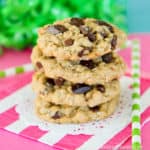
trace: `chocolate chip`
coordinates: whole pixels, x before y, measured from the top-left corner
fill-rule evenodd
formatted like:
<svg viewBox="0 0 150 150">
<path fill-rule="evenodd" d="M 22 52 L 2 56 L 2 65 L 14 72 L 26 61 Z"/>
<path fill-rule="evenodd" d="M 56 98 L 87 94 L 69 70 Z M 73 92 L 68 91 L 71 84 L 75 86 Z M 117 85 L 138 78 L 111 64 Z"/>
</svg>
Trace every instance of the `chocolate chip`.
<svg viewBox="0 0 150 150">
<path fill-rule="evenodd" d="M 59 119 L 63 116 L 62 115 L 59 111 L 55 111 L 57 112 L 51 117 L 54 119 Z"/>
<path fill-rule="evenodd" d="M 92 69 L 96 67 L 94 62 L 91 60 L 81 60 L 80 63 L 80 65 L 86 66 L 87 68 Z"/>
<path fill-rule="evenodd" d="M 102 32 L 100 32 L 100 34 L 103 38 L 104 39 L 108 37 L 108 34 L 104 31 Z"/>
<path fill-rule="evenodd" d="M 93 88 L 91 86 L 84 84 L 76 84 L 72 86 L 72 91 L 76 94 L 84 94 L 91 90 Z"/>
<path fill-rule="evenodd" d="M 64 41 L 65 46 L 69 46 L 73 45 L 74 41 L 73 39 L 68 39 Z"/>
<path fill-rule="evenodd" d="M 51 78 L 46 78 L 46 85 L 49 85 L 47 86 L 52 85 L 54 86 L 55 84 L 54 80 Z"/>
<path fill-rule="evenodd" d="M 79 18 L 71 18 L 70 23 L 72 25 L 74 25 L 78 27 L 82 25 L 84 25 L 84 23 L 83 19 Z"/>
<path fill-rule="evenodd" d="M 57 86 L 61 86 L 65 83 L 63 82 L 66 80 L 61 77 L 57 77 L 59 78 L 55 79 L 55 83 Z"/>
<path fill-rule="evenodd" d="M 80 26 L 79 29 L 80 29 L 80 33 L 81 33 L 85 36 L 87 36 L 90 41 L 93 42 L 96 40 L 96 32 L 92 32 L 90 28 L 86 26 Z"/>
<path fill-rule="evenodd" d="M 114 35 L 111 41 L 111 48 L 113 51 L 116 47 L 117 43 L 117 35 Z"/>
<path fill-rule="evenodd" d="M 38 69 L 44 68 L 43 67 L 43 66 L 40 62 L 36 62 L 36 65 Z"/>
<path fill-rule="evenodd" d="M 96 41 L 96 33 L 92 32 L 89 32 L 87 36 L 90 41 L 92 42 Z"/>
<path fill-rule="evenodd" d="M 80 26 L 79 29 L 80 29 L 80 33 L 81 33 L 85 36 L 89 35 L 87 34 L 92 30 L 87 26 Z"/>
<path fill-rule="evenodd" d="M 51 59 L 55 59 L 55 57 L 53 56 L 49 56 L 46 58 Z"/>
<path fill-rule="evenodd" d="M 104 85 L 100 84 L 98 84 L 97 86 L 96 84 L 96 89 L 103 93 L 105 92 L 105 89 Z"/>
<path fill-rule="evenodd" d="M 108 30 L 112 33 L 114 33 L 114 30 L 112 26 L 108 23 L 104 21 L 98 20 L 95 22 L 99 25 L 102 25 L 108 27 Z"/>
<path fill-rule="evenodd" d="M 79 58 L 80 57 L 84 56 L 84 50 L 81 50 L 78 54 Z"/>
<path fill-rule="evenodd" d="M 106 63 L 111 63 L 113 59 L 113 57 L 112 53 L 108 53 L 102 56 L 102 60 Z"/>
<path fill-rule="evenodd" d="M 60 32 L 58 33 L 63 33 L 67 31 L 68 30 L 65 26 L 57 24 L 58 25 L 54 25 L 54 27 Z"/>
<path fill-rule="evenodd" d="M 60 33 L 60 31 L 53 26 L 48 26 L 47 31 L 47 32 L 55 35 Z"/>
<path fill-rule="evenodd" d="M 94 112 L 98 112 L 99 110 L 99 106 L 94 106 L 96 107 L 90 107 L 89 109 Z"/>
<path fill-rule="evenodd" d="M 93 48 L 92 47 L 82 46 L 83 48 L 78 54 L 79 57 L 81 57 L 87 54 L 92 51 Z"/>
</svg>

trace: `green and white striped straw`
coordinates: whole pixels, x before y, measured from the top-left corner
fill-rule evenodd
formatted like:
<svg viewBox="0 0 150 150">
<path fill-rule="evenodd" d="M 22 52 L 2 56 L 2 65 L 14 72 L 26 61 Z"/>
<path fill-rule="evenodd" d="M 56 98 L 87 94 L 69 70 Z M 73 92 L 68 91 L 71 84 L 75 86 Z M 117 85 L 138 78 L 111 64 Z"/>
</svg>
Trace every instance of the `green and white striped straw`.
<svg viewBox="0 0 150 150">
<path fill-rule="evenodd" d="M 132 100 L 133 98 L 132 107 L 132 150 L 140 150 L 142 149 L 141 142 L 141 132 L 140 115 L 141 111 L 140 110 L 140 44 L 138 40 L 128 40 L 122 47 L 122 48 L 126 48 L 130 47 L 131 48 L 132 62 L 132 81 L 133 79 L 132 88 Z"/>
<path fill-rule="evenodd" d="M 132 106 L 132 149 L 135 150 L 140 150 L 141 148 L 141 133 L 140 116 L 140 45 L 139 41 L 135 40 L 133 40 L 131 44 L 132 52 L 132 81 L 133 79 L 132 88 L 133 91 L 132 96 L 133 101 Z"/>
<path fill-rule="evenodd" d="M 10 76 L 23 73 L 26 72 L 33 71 L 34 70 L 33 65 L 29 63 L 30 64 L 25 64 L 21 66 L 14 67 L 3 70 L 0 70 L 0 78 L 4 78 Z"/>
</svg>

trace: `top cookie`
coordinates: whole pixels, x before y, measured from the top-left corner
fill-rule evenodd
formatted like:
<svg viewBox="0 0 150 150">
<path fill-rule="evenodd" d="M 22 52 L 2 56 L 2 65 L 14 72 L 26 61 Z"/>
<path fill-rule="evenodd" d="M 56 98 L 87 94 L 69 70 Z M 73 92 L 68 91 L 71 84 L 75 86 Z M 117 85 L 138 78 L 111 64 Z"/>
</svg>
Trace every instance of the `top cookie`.
<svg viewBox="0 0 150 150">
<path fill-rule="evenodd" d="M 103 55 L 118 48 L 125 42 L 126 38 L 126 36 L 124 32 L 120 30 L 116 27 L 115 26 L 100 20 L 92 19 L 70 18 L 68 18 L 61 21 L 58 21 L 51 25 L 46 25 L 43 27 L 39 29 L 38 34 L 39 37 L 37 42 L 38 46 L 42 51 L 44 56 L 50 56 L 58 58 L 56 59 L 69 60 L 93 59 L 95 58 Z"/>
</svg>

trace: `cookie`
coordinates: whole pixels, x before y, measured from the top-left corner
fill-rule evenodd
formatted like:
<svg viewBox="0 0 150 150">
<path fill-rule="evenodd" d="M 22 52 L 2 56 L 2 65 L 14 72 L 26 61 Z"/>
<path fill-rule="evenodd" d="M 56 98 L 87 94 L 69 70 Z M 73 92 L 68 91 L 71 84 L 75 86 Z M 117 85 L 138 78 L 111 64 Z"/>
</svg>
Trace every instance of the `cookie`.
<svg viewBox="0 0 150 150">
<path fill-rule="evenodd" d="M 109 117 L 115 110 L 117 106 L 119 99 L 119 95 L 118 95 L 115 97 L 110 101 L 97 106 L 91 108 L 89 107 L 73 107 L 65 105 L 55 105 L 51 103 L 47 102 L 43 100 L 39 97 L 36 98 L 35 105 L 35 109 L 37 116 L 43 120 L 54 123 L 87 123 L 85 122 L 100 120 Z"/>
<path fill-rule="evenodd" d="M 124 74 L 126 67 L 125 63 L 119 55 L 115 53 L 109 53 L 102 56 L 93 60 L 86 60 L 74 61 L 58 60 L 52 57 L 44 57 L 40 49 L 36 46 L 33 50 L 31 58 L 34 65 L 35 67 L 36 65 L 36 70 L 38 70 L 45 73 L 45 76 L 52 78 L 55 78 L 62 77 L 67 80 L 74 83 L 84 83 L 89 85 L 98 84 L 104 84 L 120 77 L 120 76 Z"/>
<path fill-rule="evenodd" d="M 69 18 L 61 21 L 58 21 L 53 24 L 45 25 L 46 26 L 40 28 L 38 32 L 38 38 L 37 42 L 38 46 L 42 51 L 42 52 L 45 56 L 52 57 L 56 57 L 57 59 L 70 60 L 93 59 L 119 48 L 125 42 L 126 38 L 126 37 L 125 33 L 113 25 L 100 20 L 93 19 L 87 18 L 88 19 L 74 18 Z"/>
<path fill-rule="evenodd" d="M 58 105 L 59 104 L 63 105 L 76 106 L 86 106 L 93 107 L 102 103 L 104 103 L 111 100 L 113 98 L 120 93 L 120 85 L 118 80 L 114 80 L 104 85 L 100 84 L 93 85 L 81 84 L 79 83 L 73 84 L 70 82 L 66 80 L 61 77 L 54 79 L 45 77 L 43 73 L 37 72 L 33 75 L 32 86 L 33 90 L 37 93 L 36 94 L 44 100 Z"/>
</svg>

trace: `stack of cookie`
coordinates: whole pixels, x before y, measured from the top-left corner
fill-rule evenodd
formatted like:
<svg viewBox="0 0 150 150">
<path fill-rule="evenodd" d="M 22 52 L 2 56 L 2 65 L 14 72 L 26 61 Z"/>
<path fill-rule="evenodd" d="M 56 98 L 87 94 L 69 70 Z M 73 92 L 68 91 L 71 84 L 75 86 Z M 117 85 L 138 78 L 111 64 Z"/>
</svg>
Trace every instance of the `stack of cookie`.
<svg viewBox="0 0 150 150">
<path fill-rule="evenodd" d="M 120 93 L 119 77 L 124 74 L 125 68 L 125 64 L 120 56 L 114 51 L 121 46 L 126 39 L 126 35 L 116 27 L 103 21 L 92 19 L 69 18 L 62 21 L 58 21 L 51 25 L 47 25 L 39 29 L 37 45 L 34 47 L 31 58 L 36 70 L 33 76 L 32 86 L 37 95 L 35 102 L 35 107 L 37 115 L 44 120 L 56 123 L 82 123 L 94 120 L 99 120 L 107 117 L 114 112 L 117 105 Z"/>
</svg>

